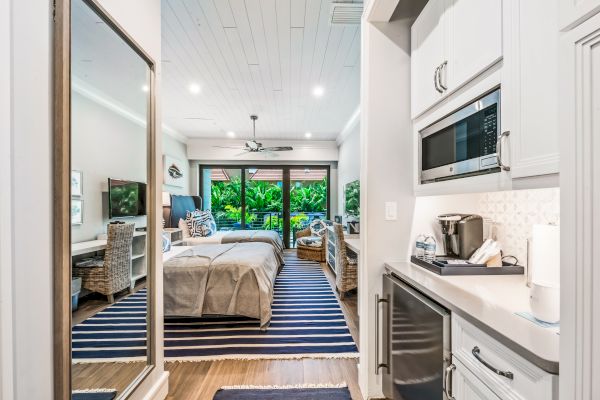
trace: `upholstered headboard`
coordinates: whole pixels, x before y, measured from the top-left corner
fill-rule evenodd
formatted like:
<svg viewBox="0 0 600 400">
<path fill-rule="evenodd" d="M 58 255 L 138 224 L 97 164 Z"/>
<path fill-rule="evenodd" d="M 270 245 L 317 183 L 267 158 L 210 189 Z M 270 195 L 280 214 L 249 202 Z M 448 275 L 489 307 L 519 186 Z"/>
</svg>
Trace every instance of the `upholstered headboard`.
<svg viewBox="0 0 600 400">
<path fill-rule="evenodd" d="M 202 201 L 201 197 L 197 196 L 175 195 L 171 195 L 171 207 L 164 207 L 164 216 L 166 223 L 166 227 L 177 227 L 179 219 L 185 219 L 187 211 L 193 211 L 196 209 L 202 209 Z"/>
</svg>

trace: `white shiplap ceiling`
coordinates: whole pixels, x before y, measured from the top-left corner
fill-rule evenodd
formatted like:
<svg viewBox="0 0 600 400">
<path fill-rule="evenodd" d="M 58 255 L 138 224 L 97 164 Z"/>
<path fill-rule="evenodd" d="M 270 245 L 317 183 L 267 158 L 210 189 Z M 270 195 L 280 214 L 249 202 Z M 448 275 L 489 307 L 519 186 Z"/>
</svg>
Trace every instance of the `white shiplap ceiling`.
<svg viewBox="0 0 600 400">
<path fill-rule="evenodd" d="M 268 139 L 304 139 L 306 132 L 312 132 L 312 140 L 334 140 L 359 105 L 360 81 L 360 25 L 330 25 L 331 0 L 162 0 L 162 57 L 163 119 L 166 124 L 190 138 L 227 138 L 227 131 L 235 132 L 237 138 L 247 138 L 251 136 L 250 114 L 258 114 L 257 137 Z M 320 99 L 313 96 L 313 88 L 318 85 L 324 87 L 324 94 Z M 200 93 L 193 95 L 188 89 L 192 83 L 201 87 Z"/>
</svg>

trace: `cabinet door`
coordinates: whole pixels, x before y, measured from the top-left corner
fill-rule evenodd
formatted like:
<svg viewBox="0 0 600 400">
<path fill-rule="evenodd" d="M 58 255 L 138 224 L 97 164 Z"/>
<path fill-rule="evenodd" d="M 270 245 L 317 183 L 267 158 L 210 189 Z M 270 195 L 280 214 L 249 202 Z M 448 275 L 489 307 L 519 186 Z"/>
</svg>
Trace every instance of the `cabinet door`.
<svg viewBox="0 0 600 400">
<path fill-rule="evenodd" d="M 563 30 L 569 29 L 579 24 L 594 15 L 600 12 L 600 0 L 559 0 L 560 14 L 560 29 Z"/>
<path fill-rule="evenodd" d="M 411 113 L 413 118 L 432 106 L 442 95 L 436 88 L 434 80 L 436 69 L 444 62 L 445 44 L 445 12 L 447 0 L 430 0 L 414 23 L 411 29 Z"/>
<path fill-rule="evenodd" d="M 469 81 L 502 58 L 502 0 L 449 0 L 450 5 L 447 12 L 448 18 L 448 32 L 449 58 L 447 66 L 442 70 L 442 78 L 449 91 L 455 90 Z"/>
<path fill-rule="evenodd" d="M 457 400 L 499 400 L 501 399 L 497 396 L 473 374 L 458 360 L 454 358 L 453 363 L 456 367 L 452 375 L 452 396 Z"/>
<path fill-rule="evenodd" d="M 556 1 L 538 0 L 518 1 L 519 35 L 519 46 L 514 50 L 516 54 L 514 72 L 516 76 L 514 97 L 509 100 L 517 103 L 515 124 L 511 127 L 510 144 L 511 173 L 513 178 L 519 178 L 558 173 L 559 169 L 559 139 L 558 120 L 559 110 L 558 106 L 559 92 L 558 63 L 559 33 L 558 28 L 558 5 Z"/>
</svg>

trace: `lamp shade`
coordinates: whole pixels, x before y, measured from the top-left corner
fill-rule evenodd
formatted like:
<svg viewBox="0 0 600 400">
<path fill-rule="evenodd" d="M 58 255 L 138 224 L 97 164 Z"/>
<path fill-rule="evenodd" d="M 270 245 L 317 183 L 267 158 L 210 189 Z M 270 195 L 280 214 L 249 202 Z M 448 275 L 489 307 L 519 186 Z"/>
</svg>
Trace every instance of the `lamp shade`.
<svg viewBox="0 0 600 400">
<path fill-rule="evenodd" d="M 171 194 L 168 192 L 162 192 L 162 202 L 163 206 L 170 206 L 171 204 Z"/>
</svg>

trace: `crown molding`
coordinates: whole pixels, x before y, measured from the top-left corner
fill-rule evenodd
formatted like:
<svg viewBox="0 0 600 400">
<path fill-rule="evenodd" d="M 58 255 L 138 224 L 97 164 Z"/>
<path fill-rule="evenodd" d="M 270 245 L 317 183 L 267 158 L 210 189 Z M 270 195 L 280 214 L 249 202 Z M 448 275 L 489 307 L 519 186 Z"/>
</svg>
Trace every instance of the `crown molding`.
<svg viewBox="0 0 600 400">
<path fill-rule="evenodd" d="M 351 116 L 347 122 L 342 130 L 337 137 L 336 140 L 337 145 L 340 146 L 349 136 L 360 121 L 360 104 L 355 111 Z"/>
</svg>

